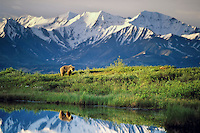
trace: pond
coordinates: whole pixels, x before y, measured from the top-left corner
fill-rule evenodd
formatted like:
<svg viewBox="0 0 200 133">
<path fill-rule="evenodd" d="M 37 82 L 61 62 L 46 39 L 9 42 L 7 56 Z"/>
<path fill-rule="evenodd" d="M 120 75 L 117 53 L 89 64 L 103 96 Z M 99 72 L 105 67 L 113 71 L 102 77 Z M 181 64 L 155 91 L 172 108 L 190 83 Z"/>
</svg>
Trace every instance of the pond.
<svg viewBox="0 0 200 133">
<path fill-rule="evenodd" d="M 51 132 L 58 133 L 62 132 L 81 133 L 89 133 L 100 132 L 105 133 L 110 132 L 114 132 L 145 133 L 154 132 L 159 133 L 166 133 L 165 129 L 162 127 L 164 115 L 163 111 L 148 110 L 144 110 L 121 108 L 106 107 L 94 106 L 80 106 L 60 104 L 59 105 L 53 104 L 44 104 L 28 103 L 30 104 L 22 103 L 0 103 L 0 132 L 12 133 L 19 132 L 21 133 L 26 132 Z"/>
</svg>

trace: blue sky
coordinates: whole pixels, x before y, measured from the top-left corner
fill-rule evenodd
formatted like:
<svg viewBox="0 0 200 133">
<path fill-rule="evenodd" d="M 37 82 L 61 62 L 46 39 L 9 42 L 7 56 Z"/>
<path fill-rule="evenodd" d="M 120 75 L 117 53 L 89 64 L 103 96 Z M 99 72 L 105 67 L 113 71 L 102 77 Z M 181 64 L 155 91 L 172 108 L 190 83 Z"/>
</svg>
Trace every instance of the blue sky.
<svg viewBox="0 0 200 133">
<path fill-rule="evenodd" d="M 177 19 L 186 23 L 192 25 L 196 26 L 200 28 L 200 0 L 0 0 L 0 17 L 20 16 L 24 15 L 43 16 L 46 18 L 50 17 L 54 17 L 61 14 L 65 13 L 69 11 L 77 13 L 82 13 L 86 11 L 98 11 L 102 10 L 111 14 L 120 16 L 125 17 L 134 17 L 139 13 L 145 10 L 150 11 L 154 11 L 158 12 L 177 18 Z"/>
</svg>

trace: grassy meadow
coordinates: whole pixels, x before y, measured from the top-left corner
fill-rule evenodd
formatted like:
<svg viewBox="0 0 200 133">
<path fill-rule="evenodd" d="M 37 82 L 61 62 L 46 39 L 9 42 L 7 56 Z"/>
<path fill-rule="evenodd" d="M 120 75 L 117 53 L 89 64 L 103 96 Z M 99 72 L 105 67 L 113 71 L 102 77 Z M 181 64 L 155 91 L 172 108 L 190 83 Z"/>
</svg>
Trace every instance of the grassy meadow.
<svg viewBox="0 0 200 133">
<path fill-rule="evenodd" d="M 169 110 L 167 120 L 168 125 L 173 122 L 175 126 L 176 123 L 185 122 L 181 125 L 187 124 L 193 117 L 195 122 L 199 122 L 200 118 L 200 67 L 188 68 L 176 68 L 172 66 L 125 66 L 120 58 L 112 64 L 105 68 L 98 68 L 79 70 L 74 71 L 71 76 L 66 75 L 61 77 L 59 73 L 55 74 L 25 73 L 22 71 L 11 68 L 8 68 L 0 72 L 0 101 L 6 102 L 7 101 L 23 100 L 28 101 L 39 101 L 45 103 L 61 103 L 81 105 L 101 105 L 119 107 L 141 108 L 156 109 L 165 109 Z M 181 114 L 189 117 L 185 120 L 184 120 L 176 114 Z M 172 121 L 171 117 L 172 115 L 174 119 Z"/>
<path fill-rule="evenodd" d="M 172 66 L 136 66 L 132 67 L 124 66 L 120 58 L 118 60 L 106 68 L 97 68 L 74 71 L 71 76 L 66 75 L 62 78 L 59 73 L 57 74 L 43 74 L 37 73 L 33 74 L 9 68 L 0 72 L 0 99 L 5 101 L 20 100 L 28 100 L 48 102 L 57 102 L 74 104 L 95 105 L 102 105 L 126 107 L 145 108 L 151 108 L 162 109 L 175 104 L 187 107 L 191 107 L 195 108 L 199 107 L 200 101 L 200 68 L 176 68 Z"/>
</svg>

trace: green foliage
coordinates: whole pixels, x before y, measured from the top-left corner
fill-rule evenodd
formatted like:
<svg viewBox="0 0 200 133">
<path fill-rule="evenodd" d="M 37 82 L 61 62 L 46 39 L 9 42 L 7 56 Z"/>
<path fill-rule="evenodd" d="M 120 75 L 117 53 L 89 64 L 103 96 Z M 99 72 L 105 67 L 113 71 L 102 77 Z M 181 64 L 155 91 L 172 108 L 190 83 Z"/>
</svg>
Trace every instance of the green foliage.
<svg viewBox="0 0 200 133">
<path fill-rule="evenodd" d="M 111 69 L 113 67 L 124 67 L 126 65 L 124 64 L 122 59 L 120 59 L 120 55 L 116 61 L 114 61 L 114 64 L 110 64 Z"/>
<path fill-rule="evenodd" d="M 17 71 L 11 67 L 10 68 L 6 68 L 6 69 L 0 72 L 0 75 L 3 75 L 14 72 L 15 71 Z"/>
<path fill-rule="evenodd" d="M 115 64 L 105 68 L 97 68 L 74 71 L 71 76 L 66 75 L 62 77 L 58 74 L 42 74 L 38 73 L 32 74 L 16 70 L 12 68 L 8 68 L 0 72 L 0 98 L 5 100 L 8 99 L 22 99 L 37 100 L 53 102 L 57 101 L 76 104 L 94 104 L 114 106 L 120 106 L 145 108 L 166 108 L 168 104 L 178 103 L 183 106 L 195 107 L 200 105 L 199 99 L 200 99 L 200 68 L 176 68 L 172 66 L 163 66 L 164 69 L 159 68 L 162 66 L 136 66 L 132 67 L 124 66 L 120 57 L 113 63 Z"/>
</svg>

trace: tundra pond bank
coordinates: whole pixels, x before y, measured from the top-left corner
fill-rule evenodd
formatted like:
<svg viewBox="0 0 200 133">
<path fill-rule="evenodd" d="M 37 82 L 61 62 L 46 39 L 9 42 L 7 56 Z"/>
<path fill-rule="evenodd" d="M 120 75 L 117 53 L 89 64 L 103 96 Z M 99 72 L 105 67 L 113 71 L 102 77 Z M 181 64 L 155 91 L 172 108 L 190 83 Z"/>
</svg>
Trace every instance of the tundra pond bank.
<svg viewBox="0 0 200 133">
<path fill-rule="evenodd" d="M 0 71 L 0 100 L 3 101 L 26 100 L 35 101 L 43 101 L 49 103 L 53 102 L 82 105 L 102 105 L 118 107 L 145 108 L 152 109 L 165 109 L 169 110 L 168 122 L 173 121 L 172 127 L 180 125 L 183 126 L 192 120 L 199 123 L 200 101 L 200 70 L 198 67 L 194 68 L 176 68 L 172 66 L 165 66 L 160 69 L 161 66 L 140 66 L 128 67 L 117 65 L 104 68 L 97 68 L 74 71 L 71 76 L 67 76 L 61 77 L 60 74 L 42 74 L 38 73 L 32 74 L 10 68 Z M 187 119 L 183 120 L 182 118 L 170 119 L 174 112 L 174 117 L 178 117 L 179 112 L 185 113 Z"/>
<path fill-rule="evenodd" d="M 136 66 L 134 67 L 111 67 L 105 68 L 80 70 L 73 72 L 71 76 L 67 76 L 61 77 L 60 74 L 43 74 L 37 73 L 33 74 L 9 68 L 0 72 L 0 83 L 1 81 L 0 96 L 1 100 L 29 100 L 33 101 L 58 102 L 75 104 L 98 105 L 102 105 L 126 107 L 147 108 L 165 108 L 169 105 L 173 105 L 175 104 L 187 107 L 191 107 L 195 108 L 199 106 L 200 92 L 200 68 L 176 68 L 169 66 L 165 66 L 165 69 L 162 69 L 158 66 Z"/>
</svg>

